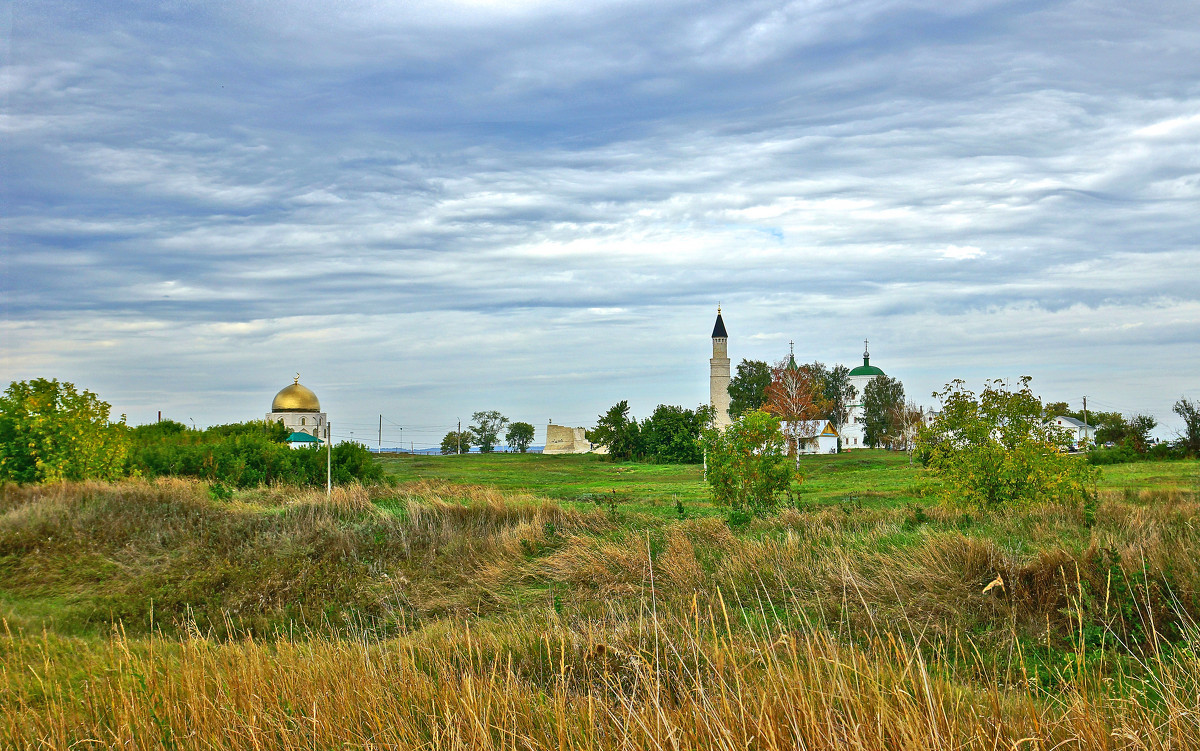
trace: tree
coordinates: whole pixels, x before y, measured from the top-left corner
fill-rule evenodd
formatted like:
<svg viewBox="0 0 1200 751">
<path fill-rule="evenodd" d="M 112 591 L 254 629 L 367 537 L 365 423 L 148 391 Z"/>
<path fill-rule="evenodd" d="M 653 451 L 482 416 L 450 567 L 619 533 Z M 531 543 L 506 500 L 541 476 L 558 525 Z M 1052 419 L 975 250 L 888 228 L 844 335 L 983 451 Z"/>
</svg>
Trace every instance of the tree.
<svg viewBox="0 0 1200 751">
<path fill-rule="evenodd" d="M 908 400 L 898 408 L 893 418 L 893 423 L 896 427 L 894 442 L 910 454 L 910 465 L 912 461 L 911 456 L 918 430 L 924 423 L 924 412 L 913 400 Z"/>
<path fill-rule="evenodd" d="M 473 443 L 479 447 L 481 453 L 491 453 L 499 439 L 499 435 L 508 423 L 508 419 L 496 410 L 473 412 L 472 419 L 473 423 L 468 429 L 473 438 Z"/>
<path fill-rule="evenodd" d="M 772 372 L 772 380 L 767 389 L 767 401 L 763 410 L 782 419 L 789 454 L 795 457 L 798 467 L 800 447 L 803 442 L 819 434 L 827 408 L 819 385 L 808 367 L 797 367 L 793 358 L 789 358 L 776 365 Z"/>
<path fill-rule="evenodd" d="M 882 374 L 872 379 L 864 388 L 863 403 L 864 441 L 867 445 L 875 447 L 895 442 L 902 436 L 905 399 L 903 387 L 899 380 Z"/>
<path fill-rule="evenodd" d="M 1123 415 L 1117 412 L 1093 412 L 1088 415 L 1091 425 L 1096 426 L 1095 441 L 1100 445 L 1111 443 L 1121 446 L 1130 435 L 1130 425 Z M 1065 415 L 1083 421 L 1082 413 L 1076 412 Z"/>
<path fill-rule="evenodd" d="M 917 450 L 928 469 L 943 480 L 943 499 L 947 506 L 990 509 L 1029 506 L 1042 501 L 1072 505 L 1094 499 L 1095 471 L 1083 461 L 1064 452 L 1069 439 L 1068 433 L 1046 422 L 1041 403 L 1029 388 L 1030 377 L 1022 377 L 1020 390 L 1012 391 L 1000 380 L 988 381 L 978 397 L 958 379 L 933 395 L 942 401 L 942 410 L 929 426 L 923 426 L 918 433 Z"/>
<path fill-rule="evenodd" d="M 1128 421 L 1130 429 L 1128 441 L 1132 448 L 1139 453 L 1144 453 L 1148 451 L 1151 438 L 1150 433 L 1157 425 L 1157 420 L 1153 416 L 1139 413 L 1132 416 Z"/>
<path fill-rule="evenodd" d="M 1182 398 L 1173 405 L 1173 411 L 1184 420 L 1185 428 L 1180 438 L 1187 454 L 1196 455 L 1200 454 L 1200 405 Z"/>
<path fill-rule="evenodd" d="M 639 427 L 640 446 L 645 455 L 657 462 L 672 463 L 701 463 L 703 456 L 699 441 L 703 430 L 712 420 L 713 408 L 706 404 L 694 410 L 686 409 L 679 406 L 659 405 L 650 417 L 644 419 Z"/>
<path fill-rule="evenodd" d="M 599 416 L 596 428 L 586 432 L 587 440 L 607 447 L 609 458 L 613 460 L 629 460 L 640 454 L 639 424 L 629 416 L 629 409 L 627 400 L 622 400 L 609 409 L 605 414 Z"/>
<path fill-rule="evenodd" d="M 1043 414 L 1048 419 L 1060 416 L 1074 416 L 1067 402 L 1058 401 L 1060 402 L 1047 402 L 1044 406 Z"/>
<path fill-rule="evenodd" d="M 849 382 L 849 368 L 839 364 L 828 370 L 823 372 L 820 382 L 827 407 L 828 418 L 839 433 L 849 417 L 849 405 L 856 395 Z M 820 365 L 819 362 L 812 365 Z"/>
<path fill-rule="evenodd" d="M 469 452 L 473 440 L 473 436 L 469 430 L 465 431 L 461 431 L 452 430 L 447 433 L 441 441 L 440 452 L 444 455 L 451 455 Z"/>
<path fill-rule="evenodd" d="M 26 483 L 89 479 L 115 479 L 124 473 L 128 442 L 123 420 L 114 424 L 109 421 L 110 405 L 88 390 L 77 392 L 74 384 L 38 378 L 30 381 L 12 382 L 0 399 L 0 479 Z"/>
<path fill-rule="evenodd" d="M 505 437 L 505 440 L 508 446 L 517 448 L 520 453 L 526 453 L 529 446 L 532 442 L 534 438 L 534 426 L 525 422 L 515 422 L 510 425 Z"/>
<path fill-rule="evenodd" d="M 766 362 L 755 360 L 743 360 L 737 367 L 736 374 L 730 382 L 728 392 L 730 396 L 729 413 L 730 418 L 735 420 L 745 413 L 761 408 L 766 402 L 766 391 L 772 379 L 772 371 Z"/>
<path fill-rule="evenodd" d="M 736 514 L 749 512 L 761 516 L 775 508 L 778 495 L 788 488 L 793 479 L 799 479 L 799 475 L 792 467 L 785 453 L 786 439 L 780 429 L 781 419 L 759 409 L 745 415 L 724 430 L 709 428 L 704 431 L 702 440 L 706 455 L 706 479 L 716 503 L 727 506 Z"/>
</svg>

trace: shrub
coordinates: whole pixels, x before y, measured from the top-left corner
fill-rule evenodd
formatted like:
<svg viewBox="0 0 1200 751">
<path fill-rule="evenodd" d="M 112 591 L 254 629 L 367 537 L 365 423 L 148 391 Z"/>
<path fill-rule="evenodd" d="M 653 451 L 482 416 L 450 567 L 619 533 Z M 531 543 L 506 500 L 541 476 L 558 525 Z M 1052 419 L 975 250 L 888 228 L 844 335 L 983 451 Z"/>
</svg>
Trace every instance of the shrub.
<svg viewBox="0 0 1200 751">
<path fill-rule="evenodd" d="M 933 396 L 942 398 L 943 408 L 932 424 L 919 430 L 918 451 L 928 469 L 943 480 L 943 501 L 951 506 L 988 509 L 1029 506 L 1042 501 L 1077 506 L 1094 497 L 1095 471 L 1082 461 L 1065 454 L 1067 436 L 1044 419 L 1042 403 L 1029 388 L 1030 377 L 1022 377 L 1019 390 L 1012 391 L 1000 380 L 989 381 L 978 397 L 958 379 Z"/>
<path fill-rule="evenodd" d="M 284 442 L 288 433 L 281 425 L 259 421 L 218 426 L 202 431 L 188 430 L 177 423 L 166 422 L 137 427 L 130 431 L 134 443 L 129 455 L 129 470 L 147 477 L 177 476 L 197 478 L 233 487 L 243 488 L 280 482 L 299 485 L 322 486 L 326 481 L 326 452 L 323 447 L 292 449 Z M 333 483 L 340 484 L 355 482 L 380 482 L 384 472 L 365 447 L 357 443 L 342 443 L 333 447 L 330 457 Z"/>
<path fill-rule="evenodd" d="M 1133 449 L 1127 446 L 1120 446 L 1112 448 L 1098 448 L 1087 453 L 1087 463 L 1094 465 L 1107 465 L 1132 462 L 1137 461 L 1141 458 Z"/>
<path fill-rule="evenodd" d="M 780 419 L 762 411 L 757 410 L 749 413 L 723 430 L 711 428 L 703 433 L 703 443 L 706 454 L 706 477 L 715 502 L 730 507 L 732 519 L 743 519 L 746 513 L 762 516 L 776 507 L 778 497 L 798 475 L 786 456 L 784 436 L 780 430 Z"/>
</svg>

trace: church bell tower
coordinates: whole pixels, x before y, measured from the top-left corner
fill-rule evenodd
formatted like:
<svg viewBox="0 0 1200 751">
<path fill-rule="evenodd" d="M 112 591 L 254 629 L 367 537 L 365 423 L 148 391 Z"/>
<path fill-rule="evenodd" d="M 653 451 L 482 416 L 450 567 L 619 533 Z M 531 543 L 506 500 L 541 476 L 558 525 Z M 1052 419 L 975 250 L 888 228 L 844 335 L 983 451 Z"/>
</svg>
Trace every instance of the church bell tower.
<svg viewBox="0 0 1200 751">
<path fill-rule="evenodd" d="M 710 361 L 710 403 L 714 410 L 714 425 L 720 430 L 731 424 L 729 413 L 730 396 L 728 390 L 731 378 L 730 363 L 727 348 L 728 335 L 723 321 L 720 305 L 718 311 L 712 334 L 713 355 Z"/>
</svg>

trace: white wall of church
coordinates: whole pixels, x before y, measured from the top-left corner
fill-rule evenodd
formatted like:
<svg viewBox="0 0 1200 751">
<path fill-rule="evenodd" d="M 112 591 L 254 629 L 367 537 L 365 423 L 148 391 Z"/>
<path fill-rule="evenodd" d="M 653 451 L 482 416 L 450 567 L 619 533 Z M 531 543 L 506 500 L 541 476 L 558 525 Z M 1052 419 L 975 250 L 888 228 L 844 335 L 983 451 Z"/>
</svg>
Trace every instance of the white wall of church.
<svg viewBox="0 0 1200 751">
<path fill-rule="evenodd" d="M 281 423 L 292 432 L 303 432 L 326 441 L 329 441 L 329 427 L 326 413 L 280 412 L 272 412 L 265 415 L 268 421 Z"/>
<path fill-rule="evenodd" d="M 863 409 L 862 400 L 867 384 L 877 376 L 867 375 L 865 376 L 851 376 L 848 381 L 855 394 L 854 400 L 848 405 L 848 414 L 847 419 L 840 432 L 842 439 L 842 450 L 849 450 L 866 447 L 863 423 Z"/>
</svg>

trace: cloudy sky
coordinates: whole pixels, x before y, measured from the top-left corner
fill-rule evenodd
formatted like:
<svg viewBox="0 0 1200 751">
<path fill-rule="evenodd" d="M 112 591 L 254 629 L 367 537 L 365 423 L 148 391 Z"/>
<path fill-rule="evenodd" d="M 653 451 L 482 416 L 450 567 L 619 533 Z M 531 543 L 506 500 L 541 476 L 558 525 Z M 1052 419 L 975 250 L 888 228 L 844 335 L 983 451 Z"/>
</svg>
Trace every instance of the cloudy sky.
<svg viewBox="0 0 1200 751">
<path fill-rule="evenodd" d="M 733 359 L 779 359 L 794 338 L 798 359 L 857 364 L 867 337 L 873 358 L 921 404 L 947 380 L 1030 375 L 1043 398 L 1157 416 L 1168 436 L 1179 426 L 1170 406 L 1180 397 L 1200 398 L 1200 3 L 779 0 L 594 2 L 590 0 L 67 3 L 16 0 L 1 19 L 0 200 L 3 222 L 0 381 L 53 376 L 95 391 L 136 424 L 163 416 L 204 425 L 261 417 L 295 372 L 318 393 L 338 435 L 374 438 L 382 414 L 386 443 L 434 444 L 457 419 L 488 408 L 531 423 L 587 424 L 621 398 L 643 417 L 659 402 L 693 406 L 707 401 L 711 327 L 718 302 L 723 306 Z"/>
</svg>

